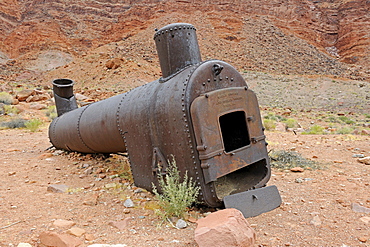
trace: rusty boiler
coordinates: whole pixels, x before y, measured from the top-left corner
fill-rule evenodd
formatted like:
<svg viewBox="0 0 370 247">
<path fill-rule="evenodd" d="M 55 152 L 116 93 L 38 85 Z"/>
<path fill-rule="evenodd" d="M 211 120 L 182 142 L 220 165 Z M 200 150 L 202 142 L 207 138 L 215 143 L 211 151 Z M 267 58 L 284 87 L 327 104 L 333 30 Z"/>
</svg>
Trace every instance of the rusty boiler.
<svg viewBox="0 0 370 247">
<path fill-rule="evenodd" d="M 153 182 L 158 188 L 158 174 L 160 166 L 164 170 L 173 156 L 181 174 L 188 173 L 200 188 L 199 201 L 211 207 L 231 207 L 239 209 L 247 217 L 255 216 L 278 207 L 282 201 L 276 186 L 265 187 L 270 178 L 271 172 L 263 127 L 256 95 L 249 88 L 242 76 L 228 63 L 218 60 L 202 61 L 196 35 L 196 30 L 192 25 L 184 23 L 174 23 L 157 30 L 154 36 L 163 77 L 159 79 L 122 94 L 78 108 L 73 93 L 73 81 L 68 79 L 53 80 L 54 92 L 59 116 L 49 126 L 49 138 L 55 148 L 86 153 L 109 153 L 124 152 L 128 153 L 135 185 L 151 191 Z"/>
</svg>

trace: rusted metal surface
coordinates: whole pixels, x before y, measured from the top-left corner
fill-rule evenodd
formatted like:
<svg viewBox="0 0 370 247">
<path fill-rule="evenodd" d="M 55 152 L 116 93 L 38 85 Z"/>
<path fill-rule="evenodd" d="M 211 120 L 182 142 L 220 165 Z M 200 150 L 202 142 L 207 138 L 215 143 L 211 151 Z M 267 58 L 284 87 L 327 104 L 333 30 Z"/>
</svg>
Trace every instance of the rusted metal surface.
<svg viewBox="0 0 370 247">
<path fill-rule="evenodd" d="M 282 201 L 276 186 L 270 186 L 266 187 L 253 190 L 241 192 L 241 193 L 225 196 L 224 201 L 226 208 L 235 208 L 240 210 L 246 218 L 253 217 L 272 210 L 280 206 Z"/>
<path fill-rule="evenodd" d="M 175 23 L 166 26 L 162 28 L 156 32 L 154 38 L 156 45 L 163 77 L 164 80 L 170 76 L 190 65 L 192 65 L 201 62 L 201 57 L 200 53 L 196 34 L 196 30 L 194 26 L 186 23 Z"/>
<path fill-rule="evenodd" d="M 213 207 L 223 206 L 223 199 L 227 196 L 265 186 L 271 174 L 264 133 L 256 96 L 248 87 L 241 75 L 229 64 L 219 60 L 212 60 L 201 62 L 194 29 L 191 25 L 180 23 L 167 26 L 158 31 L 155 36 L 164 77 L 135 89 L 126 93 L 67 112 L 54 120 L 49 129 L 50 141 L 58 148 L 88 153 L 101 153 L 128 152 L 135 185 L 151 191 L 153 182 L 158 188 L 158 172 L 164 172 L 168 161 L 174 157 L 181 174 L 188 173 L 200 188 L 199 201 Z M 184 35 L 189 38 L 184 41 Z M 192 51 L 185 51 L 186 47 Z M 179 55 L 182 51 L 185 55 Z"/>
<path fill-rule="evenodd" d="M 67 112 L 78 108 L 77 103 L 73 93 L 73 89 L 74 81 L 69 79 L 57 79 L 52 82 L 53 86 L 53 90 L 54 94 L 55 102 L 58 107 L 57 108 L 57 112 L 58 116 L 60 116 Z"/>
</svg>

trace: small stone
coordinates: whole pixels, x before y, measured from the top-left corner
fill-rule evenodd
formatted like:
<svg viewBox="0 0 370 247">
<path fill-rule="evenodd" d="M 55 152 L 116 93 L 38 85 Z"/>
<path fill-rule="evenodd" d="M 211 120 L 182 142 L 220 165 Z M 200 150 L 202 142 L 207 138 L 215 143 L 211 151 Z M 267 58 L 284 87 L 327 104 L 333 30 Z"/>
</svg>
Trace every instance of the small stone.
<svg viewBox="0 0 370 247">
<path fill-rule="evenodd" d="M 134 205 L 133 201 L 129 198 L 125 200 L 124 205 L 126 208 L 133 208 L 134 206 Z"/>
<path fill-rule="evenodd" d="M 72 221 L 60 219 L 58 219 L 54 221 L 53 224 L 55 227 L 66 228 L 70 228 L 75 225 L 76 225 L 76 223 Z"/>
<path fill-rule="evenodd" d="M 302 178 L 298 178 L 294 180 L 296 181 L 294 182 L 299 183 L 303 183 L 304 180 Z"/>
<path fill-rule="evenodd" d="M 366 243 L 367 241 L 367 237 L 359 237 L 358 240 L 363 243 Z"/>
<path fill-rule="evenodd" d="M 69 188 L 69 186 L 62 184 L 52 184 L 54 185 L 49 185 L 47 189 L 47 191 L 57 193 L 65 193 Z"/>
<path fill-rule="evenodd" d="M 127 208 L 123 209 L 123 211 L 124 214 L 129 214 L 130 212 L 131 211 Z"/>
<path fill-rule="evenodd" d="M 68 233 L 74 236 L 79 237 L 80 237 L 86 233 L 86 231 L 84 229 L 76 227 L 72 227 L 74 228 L 68 229 L 67 233 Z"/>
<path fill-rule="evenodd" d="M 52 157 L 54 155 L 51 153 L 44 153 L 38 156 L 39 159 L 44 159 Z"/>
<path fill-rule="evenodd" d="M 290 171 L 293 172 L 303 172 L 304 170 L 304 168 L 300 167 L 293 167 L 295 168 L 291 168 Z"/>
<path fill-rule="evenodd" d="M 314 216 L 312 220 L 311 219 L 310 224 L 314 225 L 315 227 L 320 226 L 322 222 L 321 221 L 320 217 L 317 215 L 315 216 Z"/>
<path fill-rule="evenodd" d="M 181 229 L 183 229 L 187 227 L 187 225 L 186 221 L 185 221 L 181 219 L 179 219 L 176 223 L 176 228 Z"/>
<path fill-rule="evenodd" d="M 16 174 L 16 172 L 14 171 L 10 172 L 8 172 L 8 176 L 11 176 Z"/>
<path fill-rule="evenodd" d="M 88 168 L 83 172 L 88 175 L 89 175 L 93 173 L 93 169 L 94 168 L 90 167 Z"/>
<path fill-rule="evenodd" d="M 28 243 L 20 243 L 16 246 L 19 247 L 32 247 L 32 245 Z"/>
<path fill-rule="evenodd" d="M 140 193 L 144 191 L 140 188 L 138 188 L 134 190 L 134 193 Z"/>
<path fill-rule="evenodd" d="M 365 164 L 366 165 L 370 165 L 370 156 L 366 157 L 358 159 L 359 162 Z"/>
<path fill-rule="evenodd" d="M 91 195 L 90 195 L 88 199 L 83 202 L 83 205 L 92 206 L 94 206 L 98 204 L 99 194 L 93 194 Z"/>
<path fill-rule="evenodd" d="M 85 234 L 85 240 L 87 241 L 91 241 L 95 240 L 95 236 L 92 234 Z"/>
<path fill-rule="evenodd" d="M 188 221 L 192 223 L 196 223 L 197 221 L 197 219 L 191 216 L 188 218 Z"/>
<path fill-rule="evenodd" d="M 365 217 L 361 217 L 360 220 L 366 224 L 369 224 L 370 222 L 370 217 L 364 216 Z"/>
<path fill-rule="evenodd" d="M 370 213 L 370 208 L 365 207 L 360 205 L 356 203 L 352 203 L 351 206 L 351 207 L 354 212 L 365 213 Z"/>
<path fill-rule="evenodd" d="M 364 154 L 353 154 L 352 157 L 355 158 L 364 158 L 365 157 Z"/>
<path fill-rule="evenodd" d="M 128 221 L 132 219 L 130 218 L 125 218 L 125 219 L 121 221 L 117 221 L 109 222 L 108 224 L 112 226 L 117 228 L 117 229 L 121 230 L 121 231 L 126 229 L 128 226 Z"/>
</svg>

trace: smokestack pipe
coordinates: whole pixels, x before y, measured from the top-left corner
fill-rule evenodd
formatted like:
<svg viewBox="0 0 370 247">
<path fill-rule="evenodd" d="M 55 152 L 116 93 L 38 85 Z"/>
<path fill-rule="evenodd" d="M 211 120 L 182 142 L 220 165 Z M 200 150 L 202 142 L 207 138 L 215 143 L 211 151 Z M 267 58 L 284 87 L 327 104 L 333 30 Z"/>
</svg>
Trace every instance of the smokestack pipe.
<svg viewBox="0 0 370 247">
<path fill-rule="evenodd" d="M 175 24 L 170 24 L 162 28 L 155 33 L 154 39 L 156 44 L 157 52 L 159 57 L 160 65 L 162 72 L 163 80 L 165 80 L 172 75 L 176 74 L 176 72 L 180 71 L 188 66 L 196 64 L 201 62 L 201 56 L 196 34 L 196 29 L 193 25 L 185 23 L 173 23 Z"/>
<path fill-rule="evenodd" d="M 69 79 L 56 79 L 52 81 L 53 87 L 53 89 L 55 101 L 58 117 L 62 115 L 67 112 L 71 111 L 78 108 L 76 100 L 73 93 L 73 89 L 74 81 Z"/>
</svg>

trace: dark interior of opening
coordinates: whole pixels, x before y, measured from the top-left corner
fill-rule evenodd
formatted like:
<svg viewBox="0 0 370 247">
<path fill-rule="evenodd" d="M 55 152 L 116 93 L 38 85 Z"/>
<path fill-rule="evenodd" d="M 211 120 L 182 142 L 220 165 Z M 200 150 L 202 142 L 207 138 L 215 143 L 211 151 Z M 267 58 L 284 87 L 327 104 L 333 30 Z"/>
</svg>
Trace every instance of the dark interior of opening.
<svg viewBox="0 0 370 247">
<path fill-rule="evenodd" d="M 256 162 L 250 165 L 235 171 L 222 177 L 218 178 L 215 182 L 215 186 L 217 197 L 222 200 L 226 196 L 246 191 L 251 189 L 255 189 L 257 184 L 258 184 L 266 177 L 268 173 L 268 169 L 266 159 L 261 160 Z M 264 186 L 263 184 L 259 186 Z"/>
<path fill-rule="evenodd" d="M 232 151 L 248 145 L 250 144 L 249 134 L 246 121 L 245 112 L 243 111 L 236 111 L 220 116 L 219 120 L 220 124 L 221 130 L 224 146 L 226 152 L 232 152 Z"/>
</svg>

